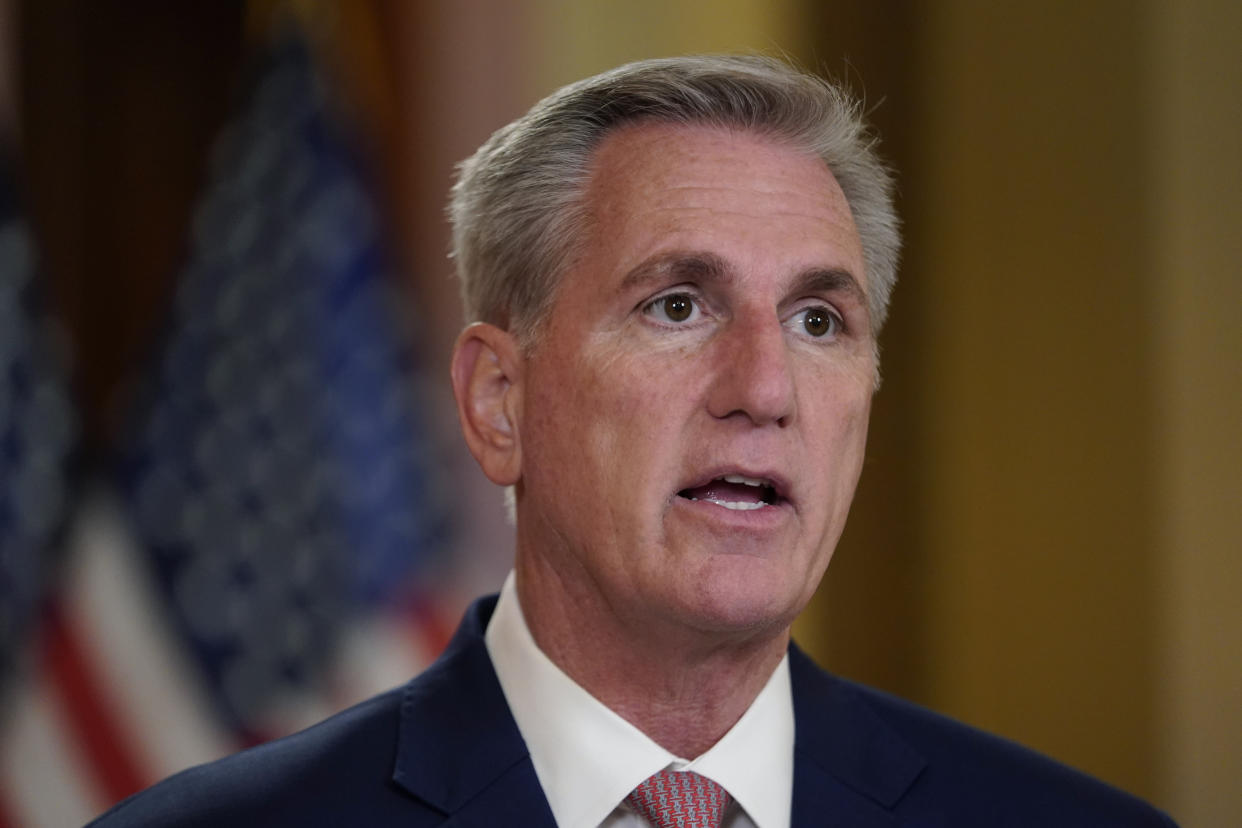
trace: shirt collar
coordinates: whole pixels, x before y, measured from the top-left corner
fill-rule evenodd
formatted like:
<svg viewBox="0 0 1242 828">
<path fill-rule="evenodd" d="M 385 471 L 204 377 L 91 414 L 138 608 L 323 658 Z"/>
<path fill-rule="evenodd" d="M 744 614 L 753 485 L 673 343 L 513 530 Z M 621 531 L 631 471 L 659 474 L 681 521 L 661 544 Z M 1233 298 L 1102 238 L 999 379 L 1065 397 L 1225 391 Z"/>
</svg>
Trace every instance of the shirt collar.
<svg viewBox="0 0 1242 828">
<path fill-rule="evenodd" d="M 758 828 L 789 828 L 793 772 L 794 720 L 787 654 L 745 714 L 711 749 L 690 762 L 669 753 L 574 682 L 537 647 L 523 617 L 512 571 L 506 580 L 485 636 L 487 648 L 511 711 L 530 752 L 532 762 L 558 826 L 598 826 L 639 783 L 664 767 L 699 772 L 725 787 Z"/>
</svg>

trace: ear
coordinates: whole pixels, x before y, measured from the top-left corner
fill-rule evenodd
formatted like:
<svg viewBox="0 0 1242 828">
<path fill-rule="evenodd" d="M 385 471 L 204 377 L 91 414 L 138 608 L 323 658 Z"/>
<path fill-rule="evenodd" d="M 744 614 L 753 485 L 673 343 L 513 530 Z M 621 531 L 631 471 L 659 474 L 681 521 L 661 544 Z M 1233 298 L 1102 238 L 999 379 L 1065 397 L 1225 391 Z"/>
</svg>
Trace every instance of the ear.
<svg viewBox="0 0 1242 828">
<path fill-rule="evenodd" d="M 487 477 L 499 486 L 515 485 L 521 477 L 521 452 L 519 426 L 521 406 L 521 373 L 524 363 L 513 335 L 492 325 L 480 322 L 469 325 L 459 336 L 454 348 L 451 365 L 451 377 L 461 427 L 469 449 Z"/>
</svg>

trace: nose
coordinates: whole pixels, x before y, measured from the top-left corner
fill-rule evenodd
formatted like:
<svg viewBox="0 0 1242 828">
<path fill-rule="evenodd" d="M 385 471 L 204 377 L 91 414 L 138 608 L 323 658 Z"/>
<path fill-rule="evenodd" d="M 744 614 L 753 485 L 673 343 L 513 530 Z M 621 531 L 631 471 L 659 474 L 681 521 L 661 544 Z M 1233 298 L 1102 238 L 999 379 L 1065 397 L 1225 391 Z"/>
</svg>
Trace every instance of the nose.
<svg viewBox="0 0 1242 828">
<path fill-rule="evenodd" d="M 735 317 L 718 336 L 717 351 L 713 355 L 715 374 L 708 401 L 708 411 L 716 418 L 743 417 L 756 425 L 790 425 L 796 413 L 796 392 L 790 353 L 787 346 L 784 328 L 773 311 L 748 317 Z"/>
</svg>

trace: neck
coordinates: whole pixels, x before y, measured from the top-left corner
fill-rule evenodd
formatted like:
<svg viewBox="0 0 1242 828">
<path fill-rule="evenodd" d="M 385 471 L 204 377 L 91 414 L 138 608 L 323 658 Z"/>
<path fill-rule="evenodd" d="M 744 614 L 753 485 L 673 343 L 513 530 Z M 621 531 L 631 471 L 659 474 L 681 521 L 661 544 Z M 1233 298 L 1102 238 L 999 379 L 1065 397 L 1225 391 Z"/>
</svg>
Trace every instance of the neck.
<svg viewBox="0 0 1242 828">
<path fill-rule="evenodd" d="M 662 625 L 626 617 L 593 596 L 559 588 L 550 589 L 518 559 L 517 586 L 524 617 L 536 644 L 558 667 L 601 702 L 667 750 L 680 758 L 693 759 L 708 750 L 739 720 L 763 688 L 783 656 L 789 640 L 788 626 L 775 630 L 718 632 L 697 631 L 681 625 Z"/>
</svg>

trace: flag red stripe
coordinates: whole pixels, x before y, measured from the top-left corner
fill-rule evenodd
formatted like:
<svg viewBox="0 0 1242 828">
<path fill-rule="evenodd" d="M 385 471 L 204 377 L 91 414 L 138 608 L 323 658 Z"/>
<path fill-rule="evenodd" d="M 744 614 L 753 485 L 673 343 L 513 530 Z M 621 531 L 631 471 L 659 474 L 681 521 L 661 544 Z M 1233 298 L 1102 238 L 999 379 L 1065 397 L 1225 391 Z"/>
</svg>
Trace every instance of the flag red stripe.
<svg viewBox="0 0 1242 828">
<path fill-rule="evenodd" d="M 427 595 L 420 595 L 408 605 L 408 616 L 414 627 L 418 629 L 428 648 L 429 655 L 434 661 L 449 644 L 455 629 L 447 623 L 439 605 Z"/>
<path fill-rule="evenodd" d="M 80 641 L 60 606 L 53 603 L 46 614 L 43 632 L 43 655 L 60 708 L 92 771 L 100 791 L 112 801 L 117 801 L 148 786 L 152 780 L 141 769 L 141 764 L 117 722 L 108 700 L 104 684 L 93 669 Z"/>
</svg>

